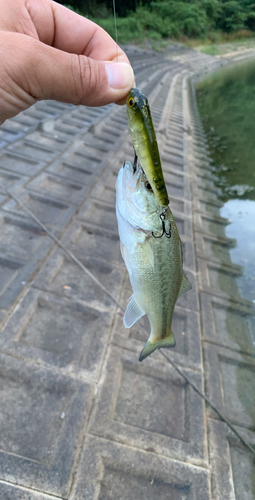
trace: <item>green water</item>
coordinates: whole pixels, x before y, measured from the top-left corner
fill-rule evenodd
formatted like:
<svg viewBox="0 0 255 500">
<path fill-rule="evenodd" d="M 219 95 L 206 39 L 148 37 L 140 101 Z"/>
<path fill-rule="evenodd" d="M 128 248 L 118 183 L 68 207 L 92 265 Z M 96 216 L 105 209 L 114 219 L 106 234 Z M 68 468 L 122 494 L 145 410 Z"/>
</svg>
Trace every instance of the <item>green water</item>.
<svg viewBox="0 0 255 500">
<path fill-rule="evenodd" d="M 237 279 L 241 296 L 245 299 L 255 302 L 255 59 L 247 62 L 221 69 L 210 76 L 197 86 L 196 93 L 200 115 L 207 135 L 211 156 L 213 160 L 212 170 L 216 177 L 216 184 L 220 189 L 220 199 L 225 202 L 220 214 L 230 219 L 231 223 L 227 226 L 226 235 L 237 240 L 237 246 L 230 250 L 232 262 L 243 267 L 243 276 Z M 252 336 L 255 344 L 255 330 Z"/>
</svg>

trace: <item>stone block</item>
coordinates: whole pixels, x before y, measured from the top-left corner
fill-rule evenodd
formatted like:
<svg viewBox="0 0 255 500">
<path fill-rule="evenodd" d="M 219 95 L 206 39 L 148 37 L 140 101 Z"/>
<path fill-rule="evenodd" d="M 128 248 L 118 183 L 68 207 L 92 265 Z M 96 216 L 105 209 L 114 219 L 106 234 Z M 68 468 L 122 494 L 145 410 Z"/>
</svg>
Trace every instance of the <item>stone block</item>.
<svg viewBox="0 0 255 500">
<path fill-rule="evenodd" d="M 231 265 L 232 263 L 229 250 L 236 245 L 236 240 L 231 238 L 223 237 L 217 237 L 209 233 L 203 233 L 195 230 L 194 235 L 195 235 L 196 253 L 197 257 L 202 258 L 206 258 L 209 262 L 214 262 L 225 265 Z"/>
<path fill-rule="evenodd" d="M 254 458 L 251 453 L 238 438 L 231 431 L 225 423 L 212 419 L 208 419 L 209 441 L 209 453 L 212 476 L 212 496 L 214 500 L 253 500 L 255 497 L 255 486 L 254 482 L 255 474 L 255 465 Z M 240 427 L 235 427 L 236 429 L 247 442 L 255 449 L 255 434 Z"/>
<path fill-rule="evenodd" d="M 28 177 L 15 174 L 11 173 L 7 170 L 0 169 L 0 191 L 2 194 L 6 194 L 6 192 L 4 188 L 8 189 L 11 193 L 15 193 L 20 190 L 23 186 L 28 180 Z"/>
<path fill-rule="evenodd" d="M 54 155 L 58 154 L 66 149 L 67 145 L 73 138 L 59 133 L 55 131 L 54 133 L 47 133 L 39 131 L 36 131 L 28 136 L 28 143 L 34 146 L 50 152 L 51 155 L 54 151 Z"/>
<path fill-rule="evenodd" d="M 59 497 L 45 495 L 42 493 L 36 492 L 31 489 L 16 486 L 15 484 L 11 484 L 4 482 L 0 480 L 0 496 L 2 500 L 59 500 Z"/>
<path fill-rule="evenodd" d="M 116 441 L 143 450 L 153 448 L 155 453 L 201 465 L 205 465 L 205 430 L 203 416 L 203 402 L 197 394 L 174 369 L 171 365 L 148 358 L 142 363 L 138 362 L 137 355 L 115 346 L 111 346 L 108 353 L 104 374 L 90 424 L 90 432 L 104 438 Z M 201 376 L 185 368 L 185 372 L 197 386 L 201 388 Z"/>
<path fill-rule="evenodd" d="M 182 175 L 178 173 L 172 169 L 169 169 L 168 166 L 163 164 L 164 172 L 164 176 L 168 193 L 169 193 L 170 199 L 171 201 L 171 196 L 174 196 L 178 198 L 183 198 L 186 200 L 190 200 L 190 196 L 189 181 L 187 176 L 186 175 Z"/>
<path fill-rule="evenodd" d="M 24 155 L 17 154 L 8 150 L 4 150 L 0 156 L 0 168 L 6 170 L 15 174 L 19 174 L 28 176 L 35 175 L 46 165 L 39 160 L 37 156 L 34 160 Z"/>
<path fill-rule="evenodd" d="M 76 183 L 80 183 L 82 185 L 86 185 L 91 186 L 95 180 L 95 173 L 91 164 L 93 162 L 88 162 L 89 164 L 87 168 L 83 165 L 79 166 L 74 165 L 67 160 L 63 160 L 62 158 L 49 166 L 46 171 L 55 175 L 57 175 L 63 178 Z"/>
<path fill-rule="evenodd" d="M 79 183 L 75 183 L 74 181 L 68 180 L 61 177 L 50 174 L 44 172 L 38 176 L 27 185 L 28 190 L 34 190 L 38 191 L 45 196 L 51 196 L 57 199 L 60 199 L 64 201 L 68 200 L 70 202 L 74 204 L 80 204 L 84 199 L 89 189 L 89 186 L 83 186 Z"/>
<path fill-rule="evenodd" d="M 191 201 L 194 205 L 194 209 L 203 213 L 208 213 L 214 215 L 219 215 L 220 208 L 224 205 L 223 204 L 220 200 L 208 200 L 208 198 L 196 197 Z"/>
<path fill-rule="evenodd" d="M 0 283 L 0 309 L 8 311 L 10 307 L 14 304 L 17 298 L 24 288 L 28 281 L 30 281 L 36 269 L 38 264 L 35 262 L 27 261 L 17 258 L 0 257 L 0 274 L 1 278 Z"/>
<path fill-rule="evenodd" d="M 5 142 L 7 143 L 11 143 L 17 140 L 24 135 L 23 134 L 21 131 L 14 130 L 10 127 L 6 126 L 8 125 L 6 123 L 5 126 L 1 125 L 0 132 L 0 140 Z"/>
<path fill-rule="evenodd" d="M 115 304 L 111 298 L 84 272 L 79 268 L 77 264 L 68 257 L 62 250 L 58 248 L 53 253 L 49 259 L 48 259 L 36 278 L 34 283 L 34 287 L 46 290 L 57 295 L 61 295 L 70 299 L 81 302 L 95 308 L 102 309 L 102 306 L 109 309 L 115 308 Z M 124 268 L 91 258 L 89 259 L 83 258 L 82 263 L 117 300 L 120 286 L 123 278 Z"/>
<path fill-rule="evenodd" d="M 193 243 L 190 241 L 186 241 L 186 238 L 185 240 L 183 235 L 181 238 L 182 243 L 183 259 L 183 264 L 185 272 L 188 270 L 195 272 L 194 253 Z"/>
<path fill-rule="evenodd" d="M 116 443 L 88 435 L 80 464 L 76 486 L 70 500 L 113 500 L 128 500 L 132 499 L 147 500 L 169 500 L 209 500 L 208 472 L 204 469 L 156 455 L 150 446 L 147 451 L 141 451 Z"/>
<path fill-rule="evenodd" d="M 236 425 L 240 425 L 254 430 L 255 422 L 255 361 L 254 357 L 243 354 L 205 342 L 204 346 L 206 385 L 207 395 L 212 402 L 223 415 L 229 420 Z M 211 417 L 215 415 L 212 409 L 208 406 L 208 413 Z"/>
<path fill-rule="evenodd" d="M 228 300 L 205 293 L 201 293 L 200 296 L 202 318 L 202 325 L 203 337 L 210 342 L 227 347 L 234 350 L 250 354 L 255 355 L 255 340 L 254 336 L 255 316 L 255 309 L 245 301 L 241 302 L 233 301 Z"/>
<path fill-rule="evenodd" d="M 57 372 L 55 368 L 51 370 L 38 365 L 33 365 L 20 359 L 0 354 L 1 394 L 0 419 L 0 480 L 20 486 L 29 487 L 49 494 L 67 498 L 70 485 L 72 471 L 83 430 L 93 391 L 89 384 Z"/>
<path fill-rule="evenodd" d="M 47 196 L 42 196 L 39 192 L 31 191 L 25 189 L 17 195 L 17 199 L 37 217 L 42 223 L 46 224 L 49 229 L 52 227 L 64 228 L 68 223 L 76 211 L 77 207 L 67 202 L 63 202 Z M 4 205 L 3 209 L 18 214 L 24 214 L 24 210 L 13 198 L 9 202 Z"/>
<path fill-rule="evenodd" d="M 78 374 L 92 380 L 97 380 L 109 332 L 109 327 L 112 321 L 111 314 L 106 307 L 101 306 L 101 310 L 96 310 L 85 305 L 64 297 L 60 297 L 35 289 L 30 289 L 25 296 L 1 334 L 0 344 L 2 351 L 12 355 L 32 359 L 38 363 L 60 368 L 66 371 Z"/>
<path fill-rule="evenodd" d="M 198 258 L 197 261 L 199 285 L 200 291 L 201 291 L 235 301 L 242 301 L 236 279 L 242 275 L 242 267 L 234 264 L 229 265 L 212 262 L 208 261 L 204 259 Z"/>
<path fill-rule="evenodd" d="M 16 142 L 8 147 L 8 151 L 13 152 L 19 155 L 26 156 L 34 161 L 38 161 L 46 163 L 52 161 L 60 152 L 35 143 L 31 141 L 27 138 Z"/>
<path fill-rule="evenodd" d="M 77 220 L 76 222 L 73 222 L 70 228 L 63 237 L 62 241 L 68 248 L 71 251 L 79 258 L 84 259 L 93 258 L 112 263 L 117 265 L 120 264 L 124 266 L 120 251 L 120 245 L 119 238 L 117 233 L 82 221 Z"/>
<path fill-rule="evenodd" d="M 216 215 L 204 214 L 195 212 L 194 217 L 194 223 L 196 230 L 204 232 L 208 234 L 212 234 L 217 237 L 223 238 L 226 236 L 225 231 L 226 227 L 230 222 L 229 220 L 222 217 Z"/>
<path fill-rule="evenodd" d="M 85 202 L 80 209 L 77 218 L 88 222 L 101 228 L 105 228 L 117 233 L 118 231 L 117 224 L 117 220 L 115 207 L 105 203 L 103 201 L 99 201 L 89 198 Z"/>
<path fill-rule="evenodd" d="M 47 254 L 54 244 L 53 240 L 46 234 L 46 232 L 33 221 L 27 217 L 21 216 L 2 210 L 0 213 L 0 224 L 1 228 L 0 233 L 0 251 L 3 258 L 12 258 L 12 256 L 22 259 L 37 262 L 41 261 Z M 55 229 L 54 233 L 58 236 L 59 232 Z"/>
</svg>

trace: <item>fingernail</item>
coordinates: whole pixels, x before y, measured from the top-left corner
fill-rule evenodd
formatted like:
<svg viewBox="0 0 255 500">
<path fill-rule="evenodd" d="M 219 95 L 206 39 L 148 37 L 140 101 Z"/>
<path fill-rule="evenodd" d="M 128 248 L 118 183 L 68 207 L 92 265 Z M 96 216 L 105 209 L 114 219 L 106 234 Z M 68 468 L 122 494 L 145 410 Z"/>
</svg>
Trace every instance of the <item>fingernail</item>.
<svg viewBox="0 0 255 500">
<path fill-rule="evenodd" d="M 133 70 L 129 64 L 123 63 L 111 63 L 105 65 L 108 79 L 108 83 L 111 88 L 116 90 L 128 88 L 129 90 L 133 86 L 134 82 L 134 75 Z"/>
</svg>

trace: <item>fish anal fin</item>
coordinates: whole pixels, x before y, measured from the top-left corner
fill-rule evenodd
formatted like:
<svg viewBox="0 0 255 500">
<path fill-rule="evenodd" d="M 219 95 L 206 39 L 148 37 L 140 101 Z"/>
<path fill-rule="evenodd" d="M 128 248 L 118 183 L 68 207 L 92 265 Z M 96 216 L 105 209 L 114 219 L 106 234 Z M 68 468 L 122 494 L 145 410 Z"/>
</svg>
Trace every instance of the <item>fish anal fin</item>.
<svg viewBox="0 0 255 500">
<path fill-rule="evenodd" d="M 180 289 L 179 293 L 179 297 L 181 295 L 192 288 L 192 286 L 188 280 L 188 279 L 184 272 L 183 275 Z"/>
<path fill-rule="evenodd" d="M 140 363 L 142 361 L 151 354 L 157 349 L 162 348 L 174 348 L 176 344 L 173 333 L 171 330 L 169 335 L 165 338 L 153 343 L 149 339 L 145 344 L 143 349 L 140 354 L 139 359 Z"/>
<path fill-rule="evenodd" d="M 124 323 L 125 328 L 129 328 L 133 326 L 139 319 L 145 315 L 145 312 L 143 311 L 133 295 L 132 295 L 126 309 L 123 320 L 123 325 Z"/>
</svg>

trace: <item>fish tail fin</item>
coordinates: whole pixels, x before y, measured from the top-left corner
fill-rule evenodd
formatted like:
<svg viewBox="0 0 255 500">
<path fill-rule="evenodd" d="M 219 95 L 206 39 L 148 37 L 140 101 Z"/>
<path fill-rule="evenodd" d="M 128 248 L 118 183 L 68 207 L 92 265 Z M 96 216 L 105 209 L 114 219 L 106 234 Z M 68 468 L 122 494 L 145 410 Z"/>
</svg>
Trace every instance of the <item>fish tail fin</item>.
<svg viewBox="0 0 255 500">
<path fill-rule="evenodd" d="M 151 354 L 157 349 L 164 348 L 174 348 L 176 344 L 173 333 L 170 329 L 170 334 L 166 337 L 156 342 L 151 342 L 149 339 L 145 344 L 143 349 L 140 354 L 139 359 L 140 363 L 142 361 Z"/>
</svg>

